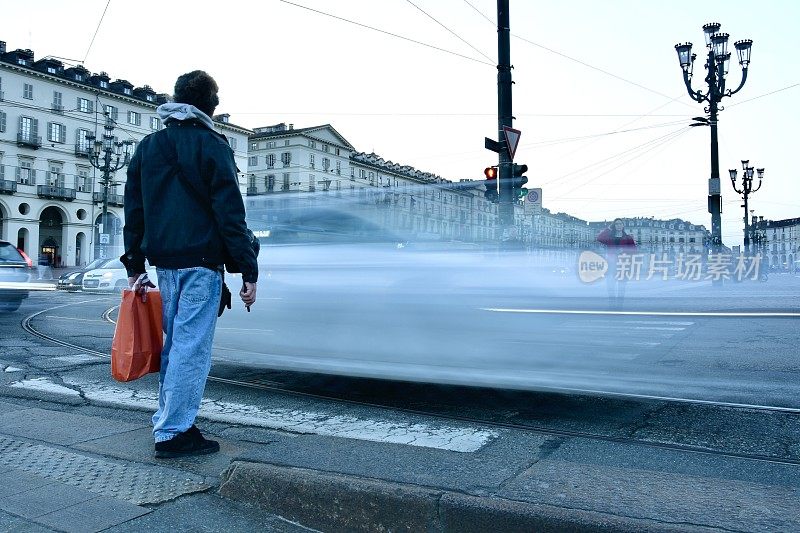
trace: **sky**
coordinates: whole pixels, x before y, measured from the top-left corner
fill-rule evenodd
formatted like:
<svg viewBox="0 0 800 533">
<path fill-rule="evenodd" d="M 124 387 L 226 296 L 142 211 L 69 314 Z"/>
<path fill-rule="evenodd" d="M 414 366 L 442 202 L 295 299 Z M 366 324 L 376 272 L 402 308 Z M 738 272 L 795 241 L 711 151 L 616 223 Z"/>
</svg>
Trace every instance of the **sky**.
<svg viewBox="0 0 800 533">
<path fill-rule="evenodd" d="M 219 113 L 231 113 L 231 122 L 250 128 L 284 122 L 297 128 L 329 123 L 358 149 L 453 180 L 483 180 L 483 168 L 497 163 L 497 155 L 484 149 L 484 136 L 497 137 L 496 6 L 495 0 L 229 0 L 225 2 L 83 0 L 79 4 L 54 0 L 3 1 L 0 37 L 10 49 L 31 48 L 39 58 L 49 55 L 84 64 L 88 69 L 171 94 L 176 76 L 200 67 L 214 76 L 220 87 Z M 695 66 L 695 89 L 703 88 L 704 22 L 719 22 L 729 34 L 733 54 L 727 86 L 735 89 L 742 77 L 732 42 L 749 37 L 754 41 L 748 82 L 739 93 L 723 100 L 719 123 L 723 242 L 729 246 L 742 242 L 742 199 L 732 190 L 727 170 L 741 167 L 741 159 L 766 169 L 763 187 L 749 198 L 752 210 L 768 219 L 800 218 L 800 173 L 797 169 L 795 125 L 800 117 L 800 44 L 794 34 L 800 15 L 800 1 L 768 0 L 759 3 L 731 0 L 653 2 L 641 0 L 510 0 L 514 126 L 523 132 L 514 161 L 529 165 L 529 187 L 542 187 L 543 207 L 593 221 L 630 216 L 677 217 L 711 227 L 706 201 L 710 174 L 709 128 L 688 126 L 692 117 L 704 115 L 703 106 L 688 98 L 673 45 L 690 40 L 700 58 Z"/>
</svg>

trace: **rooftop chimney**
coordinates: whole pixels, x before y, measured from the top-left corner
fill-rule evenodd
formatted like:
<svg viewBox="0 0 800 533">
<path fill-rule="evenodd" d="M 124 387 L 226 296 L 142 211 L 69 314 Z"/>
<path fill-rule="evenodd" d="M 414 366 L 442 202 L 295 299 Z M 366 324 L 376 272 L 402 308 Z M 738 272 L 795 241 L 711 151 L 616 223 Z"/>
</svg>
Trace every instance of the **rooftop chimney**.
<svg viewBox="0 0 800 533">
<path fill-rule="evenodd" d="M 293 130 L 293 125 L 291 122 L 288 126 L 289 131 L 290 130 Z"/>
</svg>

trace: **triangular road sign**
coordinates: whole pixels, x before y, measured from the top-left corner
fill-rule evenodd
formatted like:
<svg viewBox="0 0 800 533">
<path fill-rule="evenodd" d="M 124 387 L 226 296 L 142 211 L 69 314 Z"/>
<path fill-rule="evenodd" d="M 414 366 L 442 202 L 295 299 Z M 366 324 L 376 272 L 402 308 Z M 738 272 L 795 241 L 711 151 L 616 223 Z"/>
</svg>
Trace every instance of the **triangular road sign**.
<svg viewBox="0 0 800 533">
<path fill-rule="evenodd" d="M 521 135 L 521 131 L 507 126 L 503 126 L 503 130 L 506 141 L 506 146 L 511 160 L 513 161 L 514 157 L 519 141 Z"/>
</svg>

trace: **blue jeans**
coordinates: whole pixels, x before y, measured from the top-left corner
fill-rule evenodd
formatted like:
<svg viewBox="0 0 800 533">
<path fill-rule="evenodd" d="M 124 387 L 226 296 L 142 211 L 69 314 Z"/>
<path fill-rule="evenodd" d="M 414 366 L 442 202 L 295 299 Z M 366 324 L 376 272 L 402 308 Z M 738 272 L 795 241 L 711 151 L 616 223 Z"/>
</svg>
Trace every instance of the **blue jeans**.
<svg viewBox="0 0 800 533">
<path fill-rule="evenodd" d="M 168 440 L 192 426 L 199 409 L 211 363 L 211 351 L 217 317 L 222 281 L 221 273 L 202 267 L 181 269 L 157 269 L 158 282 L 163 303 L 162 316 L 165 339 L 162 353 L 159 383 L 159 408 L 152 418 L 154 438 L 156 442 Z"/>
</svg>

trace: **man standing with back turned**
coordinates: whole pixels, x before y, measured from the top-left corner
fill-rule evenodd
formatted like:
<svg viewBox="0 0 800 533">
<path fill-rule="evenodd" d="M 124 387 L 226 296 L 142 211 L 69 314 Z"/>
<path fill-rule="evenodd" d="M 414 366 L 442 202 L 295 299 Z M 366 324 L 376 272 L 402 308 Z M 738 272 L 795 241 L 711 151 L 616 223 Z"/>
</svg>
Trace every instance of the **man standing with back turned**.
<svg viewBox="0 0 800 533">
<path fill-rule="evenodd" d="M 157 110 L 166 127 L 141 141 L 128 167 L 125 194 L 124 254 L 121 259 L 127 268 L 129 286 L 140 293 L 149 282 L 145 274 L 145 258 L 156 267 L 163 304 L 162 315 L 165 337 L 159 381 L 159 407 L 153 418 L 156 457 L 173 457 L 212 453 L 219 450 L 218 442 L 205 439 L 194 423 L 200 404 L 211 363 L 211 349 L 219 305 L 226 257 L 238 262 L 244 283 L 239 295 L 247 307 L 255 303 L 258 263 L 247 233 L 244 205 L 239 189 L 234 155 L 225 137 L 216 132 L 211 118 L 218 103 L 218 87 L 213 78 L 203 71 L 194 71 L 178 77 L 174 92 L 174 102 L 161 105 Z"/>
</svg>

